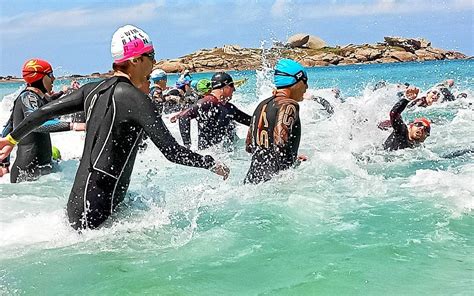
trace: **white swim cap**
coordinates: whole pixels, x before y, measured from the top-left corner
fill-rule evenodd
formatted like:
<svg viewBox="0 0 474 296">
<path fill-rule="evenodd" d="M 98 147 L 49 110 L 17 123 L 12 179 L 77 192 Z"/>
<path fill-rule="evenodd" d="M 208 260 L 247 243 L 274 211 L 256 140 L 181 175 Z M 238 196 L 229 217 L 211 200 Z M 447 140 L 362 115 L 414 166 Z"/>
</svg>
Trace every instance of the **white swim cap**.
<svg viewBox="0 0 474 296">
<path fill-rule="evenodd" d="M 134 26 L 130 25 L 126 25 L 121 27 L 114 33 L 112 37 L 111 48 L 111 53 L 115 63 L 120 63 L 130 59 L 138 57 L 143 54 L 150 52 L 154 50 L 152 42 L 148 35 L 142 30 Z"/>
</svg>

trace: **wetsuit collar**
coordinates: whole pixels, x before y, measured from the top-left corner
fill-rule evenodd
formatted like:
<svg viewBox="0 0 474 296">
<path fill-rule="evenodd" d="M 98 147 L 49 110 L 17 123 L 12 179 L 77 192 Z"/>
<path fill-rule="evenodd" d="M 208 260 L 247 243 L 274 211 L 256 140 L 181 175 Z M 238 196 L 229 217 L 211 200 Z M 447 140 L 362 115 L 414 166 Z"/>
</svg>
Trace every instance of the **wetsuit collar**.
<svg viewBox="0 0 474 296">
<path fill-rule="evenodd" d="M 26 89 L 26 90 L 31 91 L 35 93 L 41 98 L 43 99 L 45 96 L 45 95 L 42 91 L 37 88 L 31 86 L 27 86 Z"/>
</svg>

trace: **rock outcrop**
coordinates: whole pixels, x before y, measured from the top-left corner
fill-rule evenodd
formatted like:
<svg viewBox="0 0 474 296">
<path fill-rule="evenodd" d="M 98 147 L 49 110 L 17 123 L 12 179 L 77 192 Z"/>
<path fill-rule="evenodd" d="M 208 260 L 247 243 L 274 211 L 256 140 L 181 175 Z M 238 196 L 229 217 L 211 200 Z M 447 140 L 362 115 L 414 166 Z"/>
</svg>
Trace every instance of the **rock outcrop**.
<svg viewBox="0 0 474 296">
<path fill-rule="evenodd" d="M 296 34 L 290 38 L 286 44 L 276 43 L 271 49 L 261 49 L 243 48 L 237 45 L 226 45 L 222 48 L 204 49 L 177 59 L 158 61 L 155 67 L 160 68 L 170 73 L 182 72 L 185 68 L 195 72 L 227 70 L 244 70 L 261 68 L 263 64 L 270 65 L 280 58 L 292 58 L 309 67 L 320 66 L 374 63 L 386 63 L 453 59 L 463 59 L 470 58 L 459 52 L 433 48 L 430 41 L 423 39 L 419 39 L 395 37 L 385 37 L 383 42 L 375 44 L 367 44 L 359 45 L 349 44 L 345 46 L 328 47 L 325 42 L 318 38 L 307 34 Z M 311 42 L 312 38 L 317 38 L 317 44 L 313 46 Z"/>
<path fill-rule="evenodd" d="M 300 33 L 294 35 L 290 37 L 289 38 L 287 42 L 287 46 L 291 48 L 300 48 L 319 49 L 327 46 L 326 42 L 320 38 L 316 36 L 307 34 Z"/>
<path fill-rule="evenodd" d="M 449 51 L 432 47 L 428 40 L 396 37 L 385 37 L 383 42 L 375 44 L 367 44 L 359 45 L 349 44 L 345 46 L 328 47 L 325 42 L 314 36 L 306 34 L 298 34 L 291 37 L 286 44 L 276 42 L 272 48 L 266 49 L 243 48 L 237 45 L 226 45 L 221 48 L 203 49 L 176 59 L 161 60 L 156 63 L 154 68 L 160 68 L 169 73 L 179 73 L 186 69 L 195 72 L 203 72 L 233 70 L 251 70 L 258 69 L 265 65 L 272 66 L 278 58 L 292 58 L 307 67 L 338 65 L 387 63 L 418 61 L 468 59 L 473 59 L 457 51 Z M 112 76 L 112 70 L 107 73 L 94 73 L 85 77 L 100 78 Z M 10 76 L 0 78 L 0 82 L 22 81 L 22 79 Z M 80 78 L 79 74 L 64 78 Z M 311 43 L 312 38 L 317 38 L 315 45 Z M 323 42 L 318 44 L 319 40 Z"/>
</svg>

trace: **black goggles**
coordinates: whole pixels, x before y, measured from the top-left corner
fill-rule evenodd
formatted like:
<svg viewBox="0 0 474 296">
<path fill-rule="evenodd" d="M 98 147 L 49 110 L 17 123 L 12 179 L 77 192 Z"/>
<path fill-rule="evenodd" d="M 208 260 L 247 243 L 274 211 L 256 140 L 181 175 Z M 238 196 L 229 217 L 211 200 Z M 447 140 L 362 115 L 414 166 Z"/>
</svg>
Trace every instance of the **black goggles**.
<svg viewBox="0 0 474 296">
<path fill-rule="evenodd" d="M 422 123 L 424 122 L 417 122 L 413 123 L 413 125 L 419 128 L 423 127 L 425 132 L 428 134 L 426 135 L 430 135 L 430 127 L 425 125 L 425 124 Z"/>
<path fill-rule="evenodd" d="M 285 76 L 292 77 L 296 79 L 296 82 L 301 81 L 302 81 L 307 85 L 308 78 L 307 77 L 304 71 L 301 70 L 295 74 L 291 74 L 277 70 L 275 70 L 274 73 L 274 75 Z"/>
<path fill-rule="evenodd" d="M 141 55 L 149 58 L 152 60 L 155 60 L 155 52 L 153 51 L 151 51 L 147 53 L 144 53 Z"/>
</svg>

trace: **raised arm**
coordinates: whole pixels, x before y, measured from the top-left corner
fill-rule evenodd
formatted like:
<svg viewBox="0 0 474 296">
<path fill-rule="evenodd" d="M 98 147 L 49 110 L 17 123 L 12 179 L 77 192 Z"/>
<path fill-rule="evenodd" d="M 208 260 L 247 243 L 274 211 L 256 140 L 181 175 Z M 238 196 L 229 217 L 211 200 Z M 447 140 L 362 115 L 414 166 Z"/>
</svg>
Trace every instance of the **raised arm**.
<svg viewBox="0 0 474 296">
<path fill-rule="evenodd" d="M 225 174 L 220 171 L 224 167 L 220 164 L 216 163 L 214 159 L 210 155 L 203 156 L 192 151 L 178 144 L 165 125 L 154 104 L 138 91 L 135 92 L 133 89 L 128 89 L 129 96 L 136 104 L 136 108 L 130 113 L 131 119 L 140 125 L 153 142 L 160 150 L 166 158 L 172 162 L 188 166 L 203 168 L 208 169 L 226 178 L 228 174 L 228 168 Z"/>
<path fill-rule="evenodd" d="M 405 109 L 410 101 L 405 98 L 403 98 L 397 102 L 393 107 L 390 112 L 390 121 L 393 128 L 396 132 L 402 132 L 405 128 L 406 126 L 402 119 L 401 114 Z"/>
</svg>

